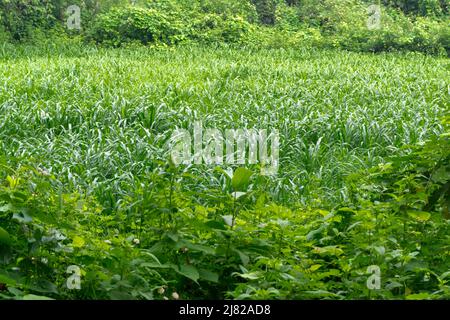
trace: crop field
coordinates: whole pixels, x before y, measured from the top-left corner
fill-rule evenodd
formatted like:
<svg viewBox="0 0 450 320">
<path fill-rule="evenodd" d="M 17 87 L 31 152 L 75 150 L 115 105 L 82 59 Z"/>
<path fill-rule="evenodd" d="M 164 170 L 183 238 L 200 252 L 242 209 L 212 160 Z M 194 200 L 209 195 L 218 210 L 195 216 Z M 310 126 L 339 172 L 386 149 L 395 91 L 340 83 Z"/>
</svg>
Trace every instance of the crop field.
<svg viewBox="0 0 450 320">
<path fill-rule="evenodd" d="M 447 84 L 448 60 L 419 54 L 393 54 L 375 55 L 327 51 L 287 51 L 191 48 L 179 48 L 175 50 L 109 50 L 82 51 L 72 55 L 25 55 L 4 60 L 0 65 L 2 82 L 1 99 L 1 149 L 5 158 L 25 160 L 29 159 L 57 177 L 63 186 L 83 190 L 95 195 L 102 203 L 112 205 L 125 196 L 153 170 L 158 160 L 165 161 L 169 152 L 167 141 L 176 127 L 192 130 L 194 121 L 201 121 L 204 128 L 242 128 L 275 129 L 280 132 L 280 163 L 278 175 L 270 179 L 271 194 L 286 203 L 295 203 L 313 199 L 326 202 L 347 197 L 343 177 L 360 169 L 370 167 L 397 153 L 403 146 L 416 143 L 442 131 L 439 119 L 446 107 L 448 95 Z M 219 182 L 214 182 L 214 167 L 193 168 L 206 185 L 217 187 Z"/>
<path fill-rule="evenodd" d="M 448 58 L 417 53 L 361 53 L 321 49 L 259 49 L 242 47 L 182 45 L 175 48 L 131 48 L 113 49 L 77 45 L 73 47 L 40 49 L 30 46 L 3 47 L 0 56 L 0 160 L 2 184 L 0 188 L 0 252 L 4 266 L 0 271 L 0 282 L 10 289 L 0 291 L 2 298 L 123 299 L 353 299 L 379 298 L 436 299 L 450 297 L 448 200 L 445 185 L 448 169 L 448 137 L 445 118 L 449 104 Z M 193 164 L 175 165 L 171 159 L 170 139 L 175 129 L 193 131 L 196 120 L 206 129 L 262 129 L 279 134 L 279 164 L 276 175 L 260 175 L 258 164 L 227 165 Z M 77 270 L 78 279 L 70 278 L 67 270 Z"/>
</svg>

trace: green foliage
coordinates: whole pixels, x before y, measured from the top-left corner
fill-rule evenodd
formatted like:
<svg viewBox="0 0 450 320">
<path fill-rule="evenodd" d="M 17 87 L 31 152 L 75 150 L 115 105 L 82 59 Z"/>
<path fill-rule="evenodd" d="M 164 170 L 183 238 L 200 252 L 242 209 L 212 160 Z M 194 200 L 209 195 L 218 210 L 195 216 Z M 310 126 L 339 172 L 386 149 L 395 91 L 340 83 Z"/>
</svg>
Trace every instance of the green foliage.
<svg viewBox="0 0 450 320">
<path fill-rule="evenodd" d="M 98 42 L 105 42 L 110 45 L 119 46 L 120 44 L 132 41 L 138 41 L 144 44 L 156 42 L 170 44 L 174 44 L 184 38 L 182 22 L 166 15 L 153 9 L 146 9 L 135 7 L 126 7 L 128 8 L 113 9 L 99 16 L 97 22 L 92 31 L 91 37 Z"/>
<path fill-rule="evenodd" d="M 263 24 L 267 25 L 271 25 L 275 24 L 275 16 L 277 1 L 275 0 L 252 0 L 252 1 L 256 8 L 260 22 Z"/>
<path fill-rule="evenodd" d="M 233 43 L 272 48 L 307 47 L 312 46 L 321 47 L 342 48 L 347 50 L 375 52 L 386 51 L 418 51 L 434 54 L 448 54 L 450 50 L 449 44 L 448 5 L 446 1 L 432 0 L 383 1 L 381 9 L 381 27 L 372 31 L 367 25 L 370 15 L 367 8 L 373 2 L 360 0 L 196 0 L 192 1 L 174 0 L 146 0 L 135 1 L 133 7 L 128 0 L 97 1 L 93 0 L 49 0 L 43 1 L 7 0 L 0 1 L 0 41 L 25 41 L 37 43 L 52 41 L 58 42 L 65 38 L 65 34 L 75 38 L 80 36 L 86 40 L 114 46 L 137 44 L 157 44 L 172 45 L 188 41 L 221 44 Z M 67 30 L 66 25 L 68 15 L 66 11 L 69 5 L 78 5 L 81 10 L 81 30 Z"/>
<path fill-rule="evenodd" d="M 320 28 L 323 38 L 318 44 L 327 47 L 340 47 L 351 50 L 376 52 L 394 50 L 420 51 L 431 53 L 445 53 L 449 51 L 448 41 L 449 27 L 446 21 L 434 20 L 426 18 L 415 18 L 407 17 L 403 13 L 387 8 L 382 8 L 380 23 L 380 29 L 369 30 L 367 26 L 368 17 L 367 6 L 356 0 L 347 0 L 343 1 L 329 0 L 321 1 L 318 6 L 316 0 L 303 0 L 300 9 L 299 15 L 303 23 Z"/>
<path fill-rule="evenodd" d="M 450 299 L 450 142 L 446 70 L 450 45 L 447 2 L 434 0 L 383 1 L 381 28 L 369 31 L 367 6 L 372 1 L 338 0 L 161 0 L 137 1 L 133 7 L 127 0 L 95 1 L 91 0 L 0 0 L 0 111 L 0 299 L 227 299 Z M 277 129 L 281 133 L 280 170 L 277 176 L 260 176 L 258 165 L 212 167 L 207 165 L 175 166 L 169 159 L 167 141 L 175 128 L 192 129 L 192 122 L 203 118 L 207 127 Z M 82 31 L 63 32 L 68 4 L 81 6 Z M 381 288 L 375 291 L 367 287 L 369 265 L 381 268 Z M 79 290 L 68 287 L 72 268 L 80 269 L 81 285 Z M 383 53 L 378 55 L 343 51 L 338 48 L 359 52 L 416 51 L 441 55 Z M 93 43 L 122 48 L 106 48 Z"/>
<path fill-rule="evenodd" d="M 425 16 L 439 16 L 444 14 L 448 14 L 448 1 L 442 0 L 382 0 L 382 3 L 385 5 L 400 9 L 407 14 L 413 14 Z"/>
<path fill-rule="evenodd" d="M 227 18 L 221 15 L 213 14 L 209 14 L 201 17 L 193 22 L 191 28 L 191 38 L 205 42 L 214 42 L 218 43 L 223 42 L 227 43 L 240 42 L 253 30 L 252 26 L 242 18 L 238 16 L 237 17 Z"/>
<path fill-rule="evenodd" d="M 96 26 L 93 29 L 91 36 L 96 42 L 110 44 L 116 46 L 132 41 L 137 41 L 143 44 L 154 43 L 174 44 L 182 40 L 191 39 L 198 40 L 204 42 L 240 42 L 244 36 L 252 30 L 252 26 L 243 18 L 238 16 L 232 17 L 222 14 L 210 13 L 196 17 L 192 16 L 192 18 L 189 22 L 175 11 L 169 16 L 156 9 L 147 9 L 135 7 L 127 7 L 129 8 L 114 9 L 105 14 L 99 15 Z"/>
<path fill-rule="evenodd" d="M 13 40 L 20 40 L 29 39 L 41 28 L 48 29 L 54 26 L 56 21 L 55 17 L 53 16 L 54 8 L 53 0 L 31 0 L 2 0 L 0 3 L 0 20 L 5 31 L 7 31 Z"/>
<path fill-rule="evenodd" d="M 3 45 L 1 52 L 0 133 L 0 298 L 5 299 L 251 299 L 444 299 L 450 298 L 449 249 L 449 118 L 439 121 L 448 109 L 445 83 L 447 58 L 414 53 L 387 53 L 378 55 L 329 50 L 286 48 L 272 39 L 291 39 L 292 30 L 277 31 L 268 27 L 253 32 L 274 32 L 265 39 L 268 49 L 181 45 L 176 48 L 148 48 L 141 46 L 114 49 L 83 45 L 78 41 L 40 47 Z M 208 128 L 277 128 L 281 134 L 280 171 L 276 177 L 261 176 L 256 165 L 213 167 L 205 165 L 176 167 L 168 159 L 167 141 L 175 128 L 191 129 L 194 119 L 204 119 Z M 164 21 L 156 9 L 131 9 L 133 24 L 147 26 L 147 12 Z M 381 272 L 381 290 L 368 290 L 368 266 L 379 265 Z M 81 273 L 81 290 L 68 289 L 69 266 L 79 266 Z M 295 41 L 322 42 L 318 28 L 298 32 Z"/>
<path fill-rule="evenodd" d="M 150 1 L 145 1 L 144 7 L 156 9 L 160 11 L 176 13 L 191 17 L 201 17 L 202 15 L 209 14 L 222 15 L 231 17 L 240 16 L 249 22 L 256 22 L 257 18 L 256 8 L 251 4 L 250 0 L 194 0 L 190 1 L 178 0 L 152 0 Z"/>
</svg>

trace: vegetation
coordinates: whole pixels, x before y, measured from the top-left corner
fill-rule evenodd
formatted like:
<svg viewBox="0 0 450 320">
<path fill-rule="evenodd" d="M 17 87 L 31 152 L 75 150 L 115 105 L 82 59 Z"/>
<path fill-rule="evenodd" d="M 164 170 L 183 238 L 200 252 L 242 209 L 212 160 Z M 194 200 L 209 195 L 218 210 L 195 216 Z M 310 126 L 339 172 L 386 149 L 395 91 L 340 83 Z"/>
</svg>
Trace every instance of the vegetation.
<svg viewBox="0 0 450 320">
<path fill-rule="evenodd" d="M 367 30 L 367 2 L 353 0 L 343 1 L 323 0 L 186 1 L 168 0 L 138 1 L 132 6 L 126 1 L 81 1 L 83 29 L 65 30 L 67 0 L 33 1 L 0 1 L 1 26 L 0 89 L 0 299 L 450 299 L 450 118 L 448 102 L 448 7 L 445 1 L 383 1 L 383 29 Z M 254 128 L 280 131 L 280 168 L 277 176 L 262 176 L 258 165 L 174 165 L 168 141 L 176 127 L 191 131 L 197 119 L 207 128 Z M 371 265 L 380 269 L 380 288 L 368 286 Z M 80 288 L 70 286 L 75 269 L 80 271 Z"/>
</svg>

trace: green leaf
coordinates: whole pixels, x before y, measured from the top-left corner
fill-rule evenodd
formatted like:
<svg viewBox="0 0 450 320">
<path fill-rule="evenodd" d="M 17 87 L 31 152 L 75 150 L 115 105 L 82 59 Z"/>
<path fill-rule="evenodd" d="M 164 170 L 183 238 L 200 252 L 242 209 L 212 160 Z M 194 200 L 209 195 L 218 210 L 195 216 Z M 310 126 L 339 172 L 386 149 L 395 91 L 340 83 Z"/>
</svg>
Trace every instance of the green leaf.
<svg viewBox="0 0 450 320">
<path fill-rule="evenodd" d="M 35 291 L 42 293 L 53 293 L 57 294 L 58 293 L 58 289 L 56 285 L 53 283 L 47 280 L 43 279 L 39 279 L 31 284 L 29 288 Z"/>
<path fill-rule="evenodd" d="M 321 266 L 320 264 L 315 264 L 313 265 L 309 268 L 312 272 L 313 272 L 319 269 Z"/>
<path fill-rule="evenodd" d="M 316 297 L 334 297 L 338 296 L 334 293 L 324 290 L 314 290 L 310 291 L 305 291 L 306 294 L 308 294 L 312 295 Z"/>
<path fill-rule="evenodd" d="M 414 219 L 419 221 L 421 222 L 425 222 L 429 220 L 431 218 L 431 214 L 429 212 L 421 211 L 407 211 L 408 215 Z"/>
<path fill-rule="evenodd" d="M 190 265 L 181 265 L 180 267 L 176 267 L 175 270 L 176 271 L 180 274 L 194 281 L 196 283 L 200 276 L 198 270 L 194 267 Z"/>
<path fill-rule="evenodd" d="M 109 295 L 112 300 L 132 300 L 133 298 L 129 293 L 117 290 L 113 290 L 109 292 Z"/>
<path fill-rule="evenodd" d="M 373 248 L 380 256 L 384 255 L 386 251 L 384 246 L 373 246 Z"/>
<path fill-rule="evenodd" d="M 6 230 L 1 227 L 0 228 L 0 245 L 9 245 L 11 241 L 9 233 Z"/>
<path fill-rule="evenodd" d="M 17 283 L 15 279 L 13 279 L 8 276 L 4 274 L 0 274 L 0 283 L 7 284 L 9 286 L 13 286 L 17 284 L 15 283 Z"/>
<path fill-rule="evenodd" d="M 210 220 L 205 223 L 205 224 L 208 228 L 222 230 L 226 230 L 226 228 L 223 221 L 211 220 Z"/>
<path fill-rule="evenodd" d="M 321 255 L 327 255 L 338 256 L 344 253 L 344 251 L 340 248 L 336 246 L 328 246 L 324 247 L 315 247 L 313 251 L 315 253 L 317 253 Z"/>
<path fill-rule="evenodd" d="M 422 300 L 431 299 L 432 297 L 432 295 L 428 293 L 419 293 L 417 294 L 413 294 L 406 296 L 406 300 Z"/>
<path fill-rule="evenodd" d="M 23 300 L 55 300 L 53 299 L 45 296 L 41 296 L 32 294 L 28 294 L 24 296 L 23 295 Z"/>
<path fill-rule="evenodd" d="M 395 281 L 392 281 L 386 285 L 386 288 L 387 290 L 391 290 L 397 288 L 403 288 L 404 286 L 404 285 L 400 283 Z"/>
<path fill-rule="evenodd" d="M 210 247 L 202 245 L 195 244 L 185 241 L 187 242 L 182 242 L 182 247 L 185 247 L 191 250 L 196 251 L 202 252 L 206 254 L 209 254 L 214 255 L 215 253 L 215 248 Z"/>
<path fill-rule="evenodd" d="M 233 249 L 233 251 L 235 251 L 239 256 L 243 264 L 243 265 L 247 265 L 248 264 L 250 259 L 249 259 L 248 255 L 244 254 L 243 252 L 237 249 Z"/>
<path fill-rule="evenodd" d="M 170 264 L 162 264 L 149 262 L 145 262 L 138 265 L 141 267 L 158 268 L 175 268 L 175 266 Z"/>
<path fill-rule="evenodd" d="M 248 184 L 253 173 L 252 171 L 243 167 L 239 167 L 235 171 L 231 182 L 232 186 L 235 191 L 246 191 L 245 189 Z"/>
<path fill-rule="evenodd" d="M 200 279 L 216 283 L 220 282 L 219 281 L 219 276 L 217 273 L 209 271 L 204 269 L 200 269 L 199 272 Z"/>
</svg>

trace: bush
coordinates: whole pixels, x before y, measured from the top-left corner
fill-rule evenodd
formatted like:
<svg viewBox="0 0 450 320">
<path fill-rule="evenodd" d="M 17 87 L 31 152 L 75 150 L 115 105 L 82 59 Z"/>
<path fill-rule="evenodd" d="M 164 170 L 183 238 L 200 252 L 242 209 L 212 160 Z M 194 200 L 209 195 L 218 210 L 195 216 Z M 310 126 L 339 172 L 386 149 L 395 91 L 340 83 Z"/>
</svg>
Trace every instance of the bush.
<svg viewBox="0 0 450 320">
<path fill-rule="evenodd" d="M 56 20 L 53 14 L 54 10 L 54 5 L 52 0 L 11 0 L 9 1 L 0 1 L 0 20 L 5 31 L 8 32 L 12 40 L 23 40 L 30 39 L 35 31 L 38 29 L 48 29 L 54 26 L 56 22 Z"/>
<path fill-rule="evenodd" d="M 261 47 L 273 49 L 286 48 L 308 48 L 322 45 L 324 41 L 319 29 L 315 28 L 306 28 L 299 30 L 291 30 L 284 28 L 276 29 L 262 26 L 252 31 L 245 39 L 245 44 L 256 48 Z"/>
<path fill-rule="evenodd" d="M 250 1 L 246 0 L 206 0 L 201 2 L 201 12 L 220 14 L 235 19 L 234 17 L 238 16 L 249 22 L 256 22 L 258 18 L 258 15 L 255 7 Z"/>
<path fill-rule="evenodd" d="M 440 16 L 448 13 L 448 1 L 444 0 L 383 0 L 382 3 L 387 6 L 400 9 L 407 14 L 412 14 L 426 16 Z"/>
<path fill-rule="evenodd" d="M 189 22 L 206 14 L 211 14 L 222 15 L 226 17 L 233 17 L 238 16 L 242 17 L 247 21 L 252 23 L 257 21 L 258 17 L 255 6 L 251 2 L 250 0 L 192 0 L 188 1 L 182 0 L 151 0 L 145 2 L 145 7 L 155 9 L 164 12 L 169 12 L 186 18 L 186 22 Z"/>
<path fill-rule="evenodd" d="M 300 8 L 297 6 L 290 6 L 284 3 L 278 5 L 276 9 L 275 15 L 276 23 L 277 25 L 282 27 L 285 29 L 293 29 L 301 27 L 300 14 Z"/>
<path fill-rule="evenodd" d="M 382 9 L 380 29 L 371 30 L 367 27 L 368 17 L 367 6 L 360 1 L 354 0 L 339 1 L 335 0 L 323 0 L 318 5 L 316 0 L 303 0 L 299 12 L 301 20 L 304 24 L 320 28 L 323 36 L 319 45 L 327 47 L 338 47 L 355 51 L 367 51 L 376 52 L 394 50 L 404 50 L 419 51 L 431 53 L 438 53 L 448 51 L 448 27 L 444 21 L 422 17 L 409 17 L 398 10 L 387 7 Z"/>
<path fill-rule="evenodd" d="M 238 16 L 226 18 L 223 16 L 215 14 L 208 14 L 201 17 L 192 24 L 192 31 L 191 38 L 207 42 L 216 42 L 218 41 L 230 43 L 240 42 L 251 30 L 253 30 L 252 26 L 241 17 Z"/>
<path fill-rule="evenodd" d="M 119 46 L 123 43 L 134 41 L 138 41 L 144 44 L 153 43 L 158 43 L 173 44 L 179 42 L 185 35 L 182 22 L 153 9 L 146 9 L 134 7 L 125 7 L 127 8 L 114 9 L 104 14 L 99 15 L 96 23 L 91 33 L 91 37 L 98 43 L 105 43 L 115 46 Z"/>
<path fill-rule="evenodd" d="M 261 23 L 267 25 L 271 25 L 275 24 L 275 20 L 276 20 L 275 16 L 276 10 L 276 1 L 274 0 L 252 0 L 253 4 L 255 5 L 258 16 Z"/>
</svg>

